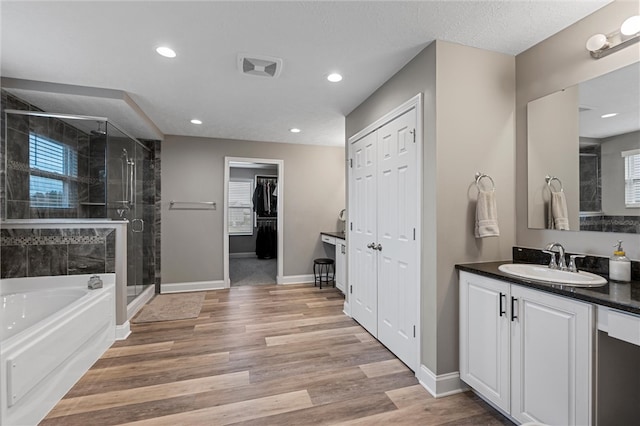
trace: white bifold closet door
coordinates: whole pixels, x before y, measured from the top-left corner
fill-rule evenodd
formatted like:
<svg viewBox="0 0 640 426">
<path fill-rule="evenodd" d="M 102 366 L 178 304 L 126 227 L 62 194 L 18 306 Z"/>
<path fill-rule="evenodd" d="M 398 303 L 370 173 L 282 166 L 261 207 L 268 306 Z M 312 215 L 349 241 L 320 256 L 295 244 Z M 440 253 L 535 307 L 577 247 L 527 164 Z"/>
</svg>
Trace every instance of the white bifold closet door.
<svg viewBox="0 0 640 426">
<path fill-rule="evenodd" d="M 416 109 L 413 108 L 352 144 L 350 157 L 353 161 L 350 182 L 350 190 L 352 227 L 350 235 L 350 264 L 353 289 L 351 300 L 353 317 L 415 372 L 418 364 L 418 340 L 414 334 L 418 319 L 418 266 L 416 232 L 418 217 L 418 195 L 417 152 L 415 139 Z"/>
</svg>

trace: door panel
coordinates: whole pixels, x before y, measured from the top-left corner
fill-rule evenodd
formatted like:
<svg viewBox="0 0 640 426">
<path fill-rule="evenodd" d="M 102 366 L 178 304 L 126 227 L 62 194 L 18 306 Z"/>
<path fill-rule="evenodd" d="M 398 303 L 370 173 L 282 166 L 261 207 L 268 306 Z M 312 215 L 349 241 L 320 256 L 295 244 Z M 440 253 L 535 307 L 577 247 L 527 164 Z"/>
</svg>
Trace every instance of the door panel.
<svg viewBox="0 0 640 426">
<path fill-rule="evenodd" d="M 350 258 L 350 284 L 353 289 L 350 299 L 353 318 L 372 334 L 377 337 L 377 307 L 376 260 L 374 249 L 366 247 L 377 240 L 376 229 L 377 216 L 376 211 L 376 148 L 377 136 L 375 132 L 353 143 L 350 148 L 353 161 L 351 177 L 351 206 L 352 230 L 350 234 L 349 248 Z"/>
<path fill-rule="evenodd" d="M 484 397 L 508 413 L 510 409 L 510 323 L 508 315 L 508 299 L 511 286 L 507 283 L 461 272 L 460 277 L 460 371 L 461 379 L 480 392 Z"/>
<path fill-rule="evenodd" d="M 413 231 L 417 226 L 418 195 L 417 190 L 417 151 L 413 136 L 416 123 L 416 109 L 412 109 L 382 127 L 378 131 L 378 139 L 382 141 L 382 150 L 378 156 L 378 207 L 379 215 L 377 225 L 378 241 L 380 245 L 378 268 L 378 339 L 406 364 L 415 371 L 418 365 L 417 340 L 414 336 L 414 327 L 418 322 L 417 279 L 417 249 Z"/>
<path fill-rule="evenodd" d="M 523 422 L 533 421 L 553 424 L 574 425 L 591 423 L 591 351 L 592 310 L 590 305 L 565 299 L 512 285 L 512 297 L 517 299 L 517 317 L 512 326 L 513 339 L 512 354 L 512 416 Z"/>
</svg>

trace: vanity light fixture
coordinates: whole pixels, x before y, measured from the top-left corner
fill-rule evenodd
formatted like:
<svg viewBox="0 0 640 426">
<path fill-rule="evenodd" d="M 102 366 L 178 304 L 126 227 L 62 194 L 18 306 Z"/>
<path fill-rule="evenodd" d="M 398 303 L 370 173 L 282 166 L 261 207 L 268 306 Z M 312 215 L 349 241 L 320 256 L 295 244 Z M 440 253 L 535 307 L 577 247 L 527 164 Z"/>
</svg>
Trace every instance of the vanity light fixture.
<svg viewBox="0 0 640 426">
<path fill-rule="evenodd" d="M 176 56 L 176 52 L 172 49 L 168 47 L 164 46 L 159 46 L 161 47 L 156 48 L 156 52 L 162 56 L 169 58 L 175 58 Z"/>
<path fill-rule="evenodd" d="M 198 119 L 193 119 L 189 121 L 193 124 L 199 125 L 202 124 L 202 121 Z"/>
<path fill-rule="evenodd" d="M 292 128 L 288 130 L 291 132 L 294 133 L 299 133 L 302 131 L 298 128 Z"/>
<path fill-rule="evenodd" d="M 598 59 L 608 55 L 640 41 L 640 14 L 629 18 L 624 21 L 619 29 L 607 34 L 596 34 L 590 37 L 586 43 L 586 48 L 594 59 Z"/>
<path fill-rule="evenodd" d="M 608 118 L 613 117 L 619 114 L 615 113 L 608 113 L 600 116 L 602 117 L 600 118 Z"/>
<path fill-rule="evenodd" d="M 334 83 L 336 82 L 340 82 L 343 78 L 341 74 L 337 73 L 332 73 L 327 76 L 327 80 Z"/>
</svg>

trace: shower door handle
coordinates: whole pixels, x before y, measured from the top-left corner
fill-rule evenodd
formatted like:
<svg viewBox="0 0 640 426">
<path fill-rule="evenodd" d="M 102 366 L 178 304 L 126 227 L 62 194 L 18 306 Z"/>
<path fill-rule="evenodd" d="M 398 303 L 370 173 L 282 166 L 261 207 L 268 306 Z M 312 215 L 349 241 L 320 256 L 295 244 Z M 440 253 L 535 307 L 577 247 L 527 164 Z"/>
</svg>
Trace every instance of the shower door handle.
<svg viewBox="0 0 640 426">
<path fill-rule="evenodd" d="M 132 232 L 137 233 L 143 232 L 144 230 L 144 220 L 142 219 L 133 219 L 131 222 L 131 228 Z"/>
</svg>

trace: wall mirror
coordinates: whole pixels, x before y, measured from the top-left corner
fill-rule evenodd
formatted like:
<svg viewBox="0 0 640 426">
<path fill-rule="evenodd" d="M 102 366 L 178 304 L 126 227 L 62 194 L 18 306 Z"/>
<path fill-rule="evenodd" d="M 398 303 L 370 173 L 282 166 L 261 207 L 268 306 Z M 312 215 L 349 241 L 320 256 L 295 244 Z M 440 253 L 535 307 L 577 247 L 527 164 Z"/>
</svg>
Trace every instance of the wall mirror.
<svg viewBox="0 0 640 426">
<path fill-rule="evenodd" d="M 640 63 L 635 63 L 530 102 L 527 106 L 528 204 L 528 227 L 535 229 L 555 229 L 609 232 L 640 233 L 640 77 Z"/>
</svg>

